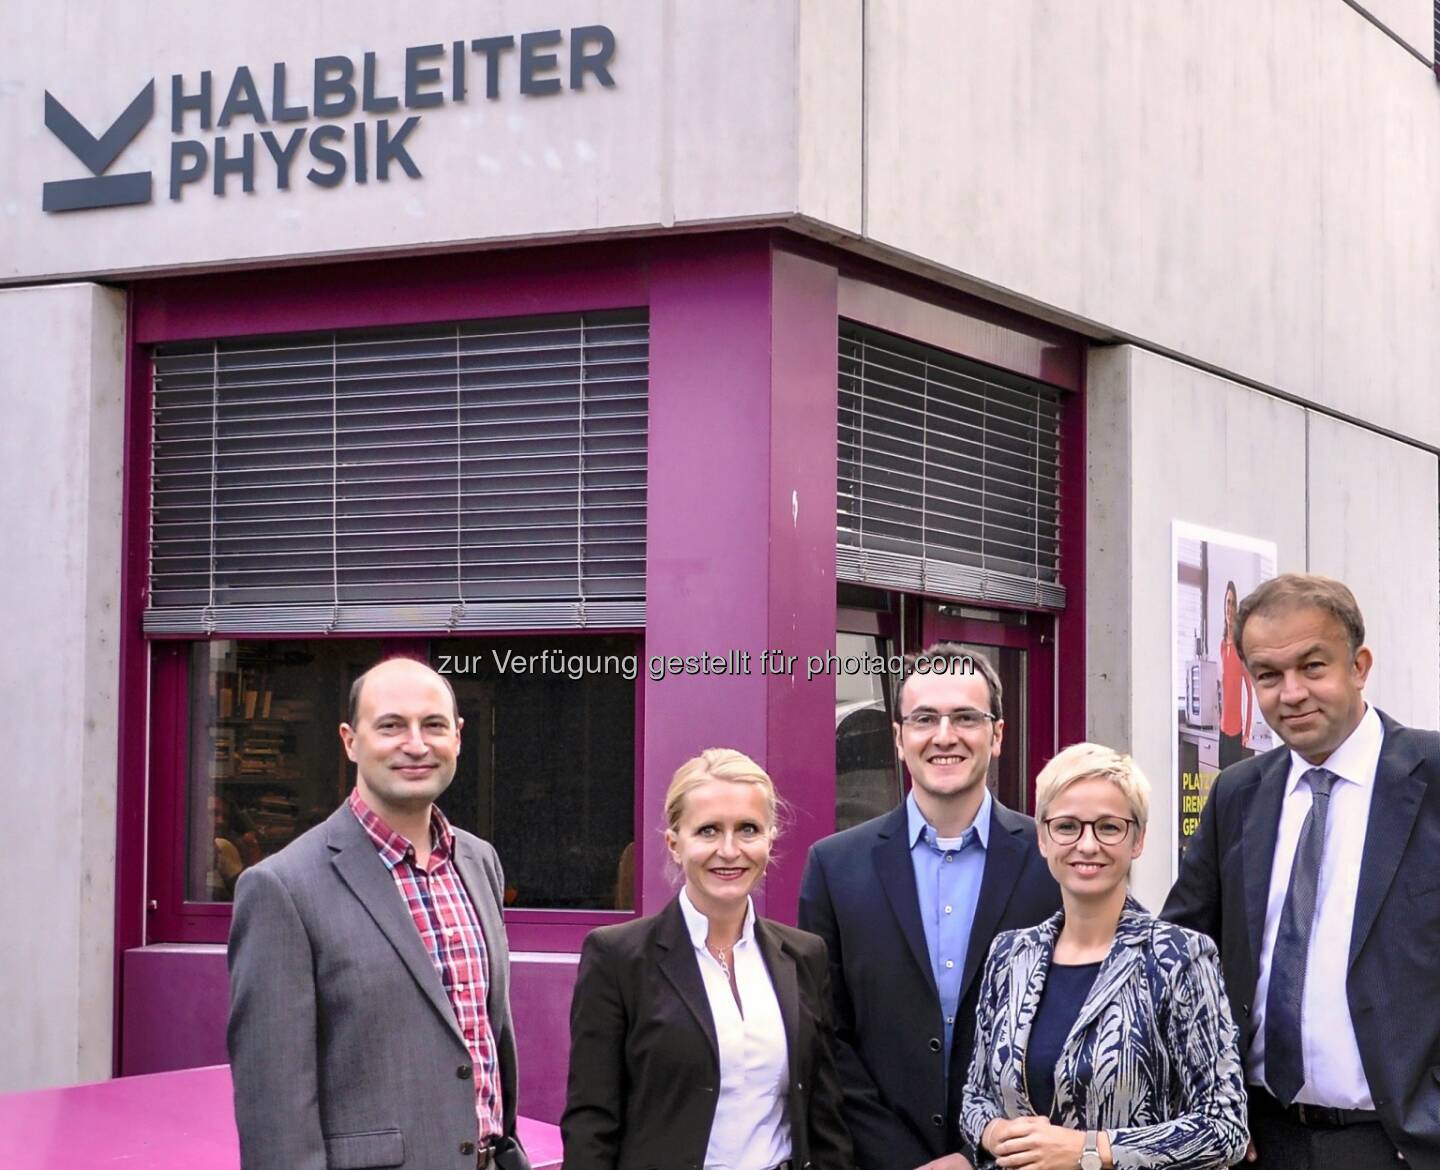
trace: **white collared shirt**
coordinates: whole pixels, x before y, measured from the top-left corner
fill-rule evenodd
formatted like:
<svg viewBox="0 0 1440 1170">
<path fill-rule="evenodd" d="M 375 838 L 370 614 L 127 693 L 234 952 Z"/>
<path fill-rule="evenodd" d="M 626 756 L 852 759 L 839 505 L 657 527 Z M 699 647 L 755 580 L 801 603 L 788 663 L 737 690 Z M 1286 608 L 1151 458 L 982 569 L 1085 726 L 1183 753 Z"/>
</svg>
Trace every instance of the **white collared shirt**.
<svg viewBox="0 0 1440 1170">
<path fill-rule="evenodd" d="M 742 1016 L 723 969 L 707 948 L 708 921 L 682 889 L 679 899 L 703 979 L 718 1039 L 720 1076 L 717 1105 L 704 1160 L 704 1170 L 763 1170 L 791 1157 L 791 1142 L 788 1109 L 789 1062 L 784 1023 L 771 979 L 755 939 L 753 902 L 748 905 L 741 936 L 734 949 L 731 961 L 744 1011 Z"/>
<path fill-rule="evenodd" d="M 1321 766 L 1340 779 L 1332 785 L 1327 816 L 1326 838 L 1317 891 L 1317 915 L 1310 939 L 1302 1011 L 1302 1049 L 1307 1080 L 1295 1099 L 1301 1102 L 1340 1108 L 1371 1109 L 1375 1107 L 1361 1061 L 1345 989 L 1359 875 L 1384 730 L 1376 710 L 1368 706 L 1360 724 Z M 1274 948 L 1302 824 L 1312 805 L 1312 790 L 1301 778 L 1314 766 L 1292 751 L 1291 764 L 1281 811 L 1269 889 L 1254 1008 L 1255 1032 L 1247 1059 L 1247 1078 L 1253 1083 L 1264 1083 L 1265 1010 Z"/>
</svg>

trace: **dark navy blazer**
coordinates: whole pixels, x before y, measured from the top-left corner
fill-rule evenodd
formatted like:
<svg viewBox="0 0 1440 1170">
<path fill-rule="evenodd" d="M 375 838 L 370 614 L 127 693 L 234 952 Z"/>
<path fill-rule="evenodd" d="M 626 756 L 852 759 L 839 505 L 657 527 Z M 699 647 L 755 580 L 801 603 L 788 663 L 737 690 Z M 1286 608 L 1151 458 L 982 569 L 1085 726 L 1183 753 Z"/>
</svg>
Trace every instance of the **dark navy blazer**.
<svg viewBox="0 0 1440 1170">
<path fill-rule="evenodd" d="M 919 909 L 904 806 L 819 842 L 811 848 L 802 882 L 799 925 L 825 939 L 828 948 L 839 1066 L 845 1113 L 860 1170 L 908 1170 L 963 1147 L 959 1127 L 962 1094 L 973 1046 L 979 972 L 995 936 L 1001 931 L 1036 925 L 1060 908 L 1059 890 L 1037 848 L 1035 821 L 992 800 L 990 832 L 983 877 L 966 959 L 949 1073 L 943 1065 L 943 1018 Z"/>
<path fill-rule="evenodd" d="M 1403 727 L 1381 712 L 1384 733 L 1363 852 L 1350 945 L 1346 993 L 1365 1075 L 1386 1133 L 1412 1167 L 1440 1170 L 1440 911 L 1440 734 Z M 1226 768 L 1216 780 L 1163 912 L 1164 918 L 1210 935 L 1218 944 L 1231 1005 L 1245 1052 L 1253 1035 L 1252 1010 L 1281 805 L 1290 768 L 1289 747 L 1281 747 Z"/>
</svg>

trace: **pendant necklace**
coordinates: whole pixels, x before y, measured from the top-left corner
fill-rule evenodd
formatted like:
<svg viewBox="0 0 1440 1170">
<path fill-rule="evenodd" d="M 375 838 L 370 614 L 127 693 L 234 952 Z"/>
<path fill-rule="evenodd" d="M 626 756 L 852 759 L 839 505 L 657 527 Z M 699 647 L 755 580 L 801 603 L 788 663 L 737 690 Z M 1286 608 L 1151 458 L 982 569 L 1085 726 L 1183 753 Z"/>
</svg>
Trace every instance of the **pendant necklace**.
<svg viewBox="0 0 1440 1170">
<path fill-rule="evenodd" d="M 707 942 L 706 944 L 707 948 L 719 964 L 727 981 L 731 980 L 731 974 L 729 965 L 727 961 L 727 948 L 715 948 Z"/>
</svg>

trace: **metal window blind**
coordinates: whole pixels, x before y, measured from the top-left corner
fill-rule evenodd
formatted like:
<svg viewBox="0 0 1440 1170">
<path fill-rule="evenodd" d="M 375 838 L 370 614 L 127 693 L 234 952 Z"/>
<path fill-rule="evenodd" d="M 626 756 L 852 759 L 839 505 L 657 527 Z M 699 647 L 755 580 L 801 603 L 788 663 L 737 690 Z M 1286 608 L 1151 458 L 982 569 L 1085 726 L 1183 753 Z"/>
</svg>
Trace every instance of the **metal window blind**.
<svg viewBox="0 0 1440 1170">
<path fill-rule="evenodd" d="M 839 333 L 839 441 L 837 573 L 841 580 L 968 599 L 1004 601 L 1054 608 L 1064 607 L 1065 591 L 1059 583 L 1059 390 L 842 320 Z"/>
<path fill-rule="evenodd" d="M 149 590 L 143 628 L 150 632 L 249 633 L 305 631 L 546 629 L 644 625 L 648 320 L 643 310 L 400 329 L 166 345 L 154 351 Z"/>
</svg>

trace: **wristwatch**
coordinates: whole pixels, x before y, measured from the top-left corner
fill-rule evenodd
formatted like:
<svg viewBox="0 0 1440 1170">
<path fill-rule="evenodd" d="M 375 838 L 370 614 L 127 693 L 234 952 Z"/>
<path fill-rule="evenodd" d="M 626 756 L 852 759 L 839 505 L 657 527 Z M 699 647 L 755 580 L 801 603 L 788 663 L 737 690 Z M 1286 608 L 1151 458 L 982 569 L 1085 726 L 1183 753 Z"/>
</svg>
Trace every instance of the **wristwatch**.
<svg viewBox="0 0 1440 1170">
<path fill-rule="evenodd" d="M 1090 1129 L 1085 1132 L 1085 1144 L 1078 1163 L 1078 1170 L 1103 1170 L 1103 1164 L 1098 1149 L 1098 1130 Z"/>
</svg>

